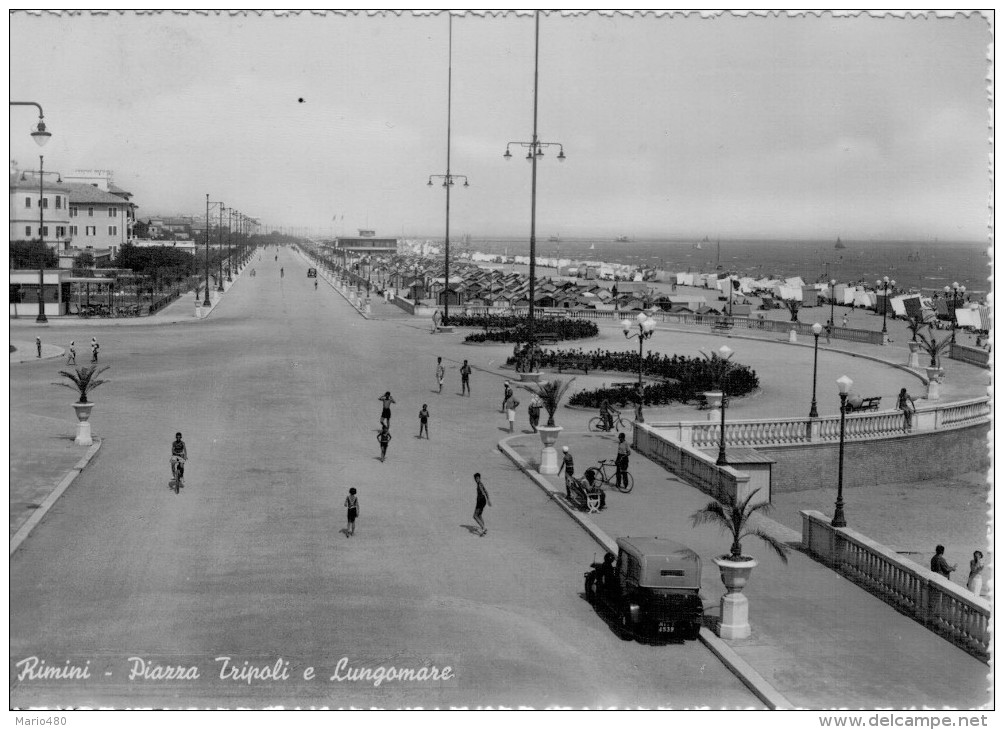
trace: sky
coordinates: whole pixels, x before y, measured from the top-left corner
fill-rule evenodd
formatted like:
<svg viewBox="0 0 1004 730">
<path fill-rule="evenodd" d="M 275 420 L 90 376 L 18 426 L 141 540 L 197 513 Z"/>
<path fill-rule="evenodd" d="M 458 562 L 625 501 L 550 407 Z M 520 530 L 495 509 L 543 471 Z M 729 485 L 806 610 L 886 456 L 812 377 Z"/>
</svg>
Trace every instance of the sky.
<svg viewBox="0 0 1004 730">
<path fill-rule="evenodd" d="M 990 138 L 987 89 L 989 25 L 977 15 L 946 18 L 669 16 L 580 14 L 540 16 L 537 139 L 562 144 L 567 160 L 559 162 L 550 146 L 538 166 L 535 216 L 537 237 L 744 238 L 987 240 Z M 112 169 L 116 184 L 134 193 L 140 217 L 204 212 L 206 196 L 258 218 L 269 228 L 292 228 L 318 235 L 354 235 L 358 228 L 376 229 L 378 235 L 443 237 L 446 191 L 426 181 L 447 171 L 448 18 L 445 14 L 102 13 L 69 14 L 10 14 L 10 99 L 39 102 L 52 137 L 44 152 L 46 170 Z M 450 173 L 468 176 L 470 187 L 454 186 L 450 196 L 450 237 L 530 236 L 532 170 L 520 148 L 503 160 L 507 143 L 533 139 L 534 16 L 509 12 L 495 15 L 456 14 L 453 23 Z M 10 156 L 20 168 L 37 169 L 39 150 L 29 134 L 38 117 L 31 106 L 10 108 Z"/>
</svg>

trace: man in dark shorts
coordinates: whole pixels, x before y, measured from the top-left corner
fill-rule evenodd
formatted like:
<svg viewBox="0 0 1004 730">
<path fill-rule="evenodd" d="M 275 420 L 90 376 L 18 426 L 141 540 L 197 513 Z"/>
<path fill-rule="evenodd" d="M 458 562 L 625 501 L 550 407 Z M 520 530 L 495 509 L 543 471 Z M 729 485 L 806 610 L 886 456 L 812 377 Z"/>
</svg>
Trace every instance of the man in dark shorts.
<svg viewBox="0 0 1004 730">
<path fill-rule="evenodd" d="M 419 439 L 424 431 L 426 439 L 429 439 L 428 423 L 429 415 L 427 404 L 424 403 L 419 413 L 420 426 Z"/>
<path fill-rule="evenodd" d="M 387 425 L 384 425 L 380 433 L 378 434 L 377 439 L 380 445 L 381 454 L 380 458 L 382 462 L 385 461 L 387 449 L 391 436 Z"/>
<path fill-rule="evenodd" d="M 171 462 L 173 470 L 179 482 L 179 487 L 183 480 L 185 463 L 188 457 L 187 452 L 187 448 L 182 438 L 182 432 L 177 432 L 175 440 L 171 446 Z"/>
<path fill-rule="evenodd" d="M 502 405 L 501 412 L 506 412 L 506 404 L 513 395 L 513 390 L 509 381 L 505 381 L 504 386 L 504 393 Z"/>
<path fill-rule="evenodd" d="M 347 520 L 346 537 L 350 537 L 354 535 L 355 525 L 355 521 L 359 513 L 359 505 L 356 488 L 349 489 L 349 494 L 344 503 L 347 509 Z"/>
<path fill-rule="evenodd" d="M 485 506 L 491 506 L 491 502 L 486 488 L 481 480 L 481 473 L 475 473 L 474 478 L 476 483 L 477 495 L 476 507 L 473 516 L 473 518 L 480 527 L 479 536 L 484 536 L 487 532 L 482 516 L 482 513 Z"/>
<path fill-rule="evenodd" d="M 566 497 L 571 501 L 571 485 L 574 480 L 574 460 L 568 446 L 562 446 L 563 456 L 562 463 L 559 467 L 558 474 L 565 472 Z"/>
<path fill-rule="evenodd" d="M 389 428 L 390 420 L 391 417 L 390 404 L 397 402 L 392 397 L 388 390 L 383 396 L 378 399 L 383 403 L 380 420 L 381 425 Z"/>
<path fill-rule="evenodd" d="M 466 394 L 470 397 L 470 387 L 469 380 L 471 372 L 471 368 L 469 365 L 467 360 L 464 360 L 463 364 L 460 370 L 462 381 L 462 395 Z"/>
<path fill-rule="evenodd" d="M 442 357 L 437 357 L 436 376 L 438 387 L 440 394 L 442 391 L 443 382 L 445 375 L 445 368 L 442 363 Z"/>
</svg>

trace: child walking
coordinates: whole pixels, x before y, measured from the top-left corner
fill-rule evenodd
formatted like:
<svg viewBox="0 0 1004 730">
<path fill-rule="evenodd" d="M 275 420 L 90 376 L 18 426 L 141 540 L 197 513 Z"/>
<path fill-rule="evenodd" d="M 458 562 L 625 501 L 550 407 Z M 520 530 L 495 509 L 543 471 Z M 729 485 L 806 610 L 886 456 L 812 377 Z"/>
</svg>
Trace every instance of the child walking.
<svg viewBox="0 0 1004 730">
<path fill-rule="evenodd" d="M 391 436 L 387 425 L 383 425 L 381 432 L 378 434 L 377 439 L 380 445 L 381 455 L 381 462 L 385 461 L 387 449 Z"/>
<path fill-rule="evenodd" d="M 68 356 L 67 365 L 73 364 L 74 366 L 76 363 L 76 350 L 75 341 L 71 341 L 69 348 L 69 352 Z"/>
<path fill-rule="evenodd" d="M 347 520 L 346 537 L 350 537 L 354 535 L 355 527 L 355 521 L 359 513 L 359 503 L 357 495 L 357 491 L 355 487 L 349 489 L 349 494 L 346 498 L 345 503 L 347 510 Z"/>
<path fill-rule="evenodd" d="M 429 415 L 427 404 L 424 403 L 419 413 L 420 426 L 419 439 L 424 431 L 425 437 L 429 439 L 428 423 Z"/>
</svg>

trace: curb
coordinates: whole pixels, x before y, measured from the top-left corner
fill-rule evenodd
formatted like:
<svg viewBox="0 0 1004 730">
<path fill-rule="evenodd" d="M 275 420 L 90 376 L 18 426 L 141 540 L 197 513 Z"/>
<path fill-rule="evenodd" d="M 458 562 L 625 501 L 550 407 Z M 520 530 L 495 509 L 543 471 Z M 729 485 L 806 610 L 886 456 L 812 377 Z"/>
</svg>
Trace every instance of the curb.
<svg viewBox="0 0 1004 730">
<path fill-rule="evenodd" d="M 23 525 L 17 531 L 10 539 L 9 555 L 12 556 L 28 536 L 32 530 L 41 520 L 91 460 L 100 448 L 103 440 L 95 439 L 92 445 L 78 463 L 63 478 Z"/>
<path fill-rule="evenodd" d="M 699 634 L 700 641 L 761 700 L 772 710 L 781 709 L 788 710 L 796 708 L 748 663 L 744 660 L 727 644 L 706 627 L 702 627 Z M 552 490 L 551 485 L 509 446 L 508 442 L 520 436 L 510 436 L 497 443 L 498 449 L 508 458 L 574 520 L 601 546 L 609 552 L 617 553 L 616 542 L 600 529 L 587 517 L 572 509 L 562 500 L 558 498 L 559 492 Z"/>
<path fill-rule="evenodd" d="M 33 355 L 35 351 L 35 347 L 34 343 L 10 340 L 10 344 L 18 348 L 15 351 L 10 353 L 10 358 L 9 365 L 20 364 L 31 362 L 39 362 L 61 358 L 66 354 L 66 350 L 56 345 L 42 344 L 42 357 L 40 358 Z"/>
<path fill-rule="evenodd" d="M 332 280 L 323 274 L 321 265 L 317 262 L 312 261 L 305 253 L 298 249 L 295 252 L 312 267 L 317 269 L 317 276 L 328 284 L 332 290 L 339 294 L 360 316 L 367 320 L 371 319 L 372 315 L 367 315 L 362 308 L 355 305 L 348 298 Z"/>
</svg>

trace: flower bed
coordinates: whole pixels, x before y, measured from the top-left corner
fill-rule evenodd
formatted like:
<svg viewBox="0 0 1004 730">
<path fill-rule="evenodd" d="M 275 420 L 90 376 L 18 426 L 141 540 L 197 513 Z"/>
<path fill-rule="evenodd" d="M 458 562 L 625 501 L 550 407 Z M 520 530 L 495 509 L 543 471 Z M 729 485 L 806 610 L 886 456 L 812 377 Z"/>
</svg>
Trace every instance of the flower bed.
<svg viewBox="0 0 1004 730">
<path fill-rule="evenodd" d="M 665 404 L 673 401 L 686 402 L 696 399 L 703 392 L 718 389 L 714 360 L 702 357 L 691 358 L 678 355 L 667 356 L 649 351 L 641 361 L 643 375 L 660 379 L 664 382 L 646 385 L 644 389 L 643 402 L 649 405 Z M 542 350 L 537 360 L 541 367 L 555 367 L 559 362 L 572 358 L 589 360 L 591 370 L 637 374 L 639 363 L 638 354 L 624 351 L 595 350 L 586 352 L 580 348 L 565 350 Z M 729 397 L 748 395 L 760 386 L 755 371 L 745 365 L 730 363 L 721 386 Z M 623 389 L 608 388 L 576 393 L 569 400 L 570 405 L 592 407 L 598 407 L 604 399 L 623 403 L 628 396 Z M 511 357 L 507 364 L 511 364 L 515 361 Z"/>
</svg>

